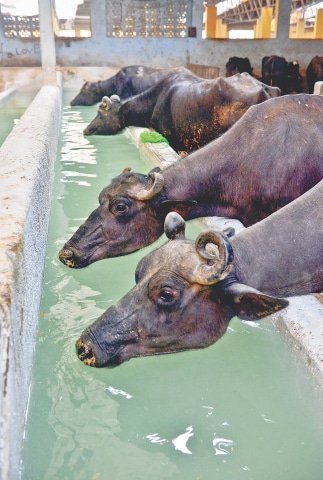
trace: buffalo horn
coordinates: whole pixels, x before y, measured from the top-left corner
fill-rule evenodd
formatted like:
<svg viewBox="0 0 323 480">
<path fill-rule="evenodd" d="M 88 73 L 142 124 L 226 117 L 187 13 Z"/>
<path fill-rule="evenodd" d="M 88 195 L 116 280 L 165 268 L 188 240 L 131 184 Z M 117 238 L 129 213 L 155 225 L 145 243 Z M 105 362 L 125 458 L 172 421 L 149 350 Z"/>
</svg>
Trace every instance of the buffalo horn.
<svg viewBox="0 0 323 480">
<path fill-rule="evenodd" d="M 233 251 L 230 242 L 226 237 L 215 231 L 208 231 L 200 234 L 197 238 L 195 244 L 196 251 L 202 259 L 195 272 L 194 273 L 194 278 L 196 282 L 205 285 L 211 285 L 225 278 L 231 270 L 233 263 Z"/>
<path fill-rule="evenodd" d="M 119 96 L 115 94 L 110 97 L 110 101 L 113 103 L 120 103 L 121 101 Z"/>
<path fill-rule="evenodd" d="M 130 196 L 136 200 L 148 200 L 155 196 L 155 195 L 161 191 L 164 185 L 164 178 L 161 172 L 153 172 L 149 175 L 154 179 L 154 182 L 152 186 L 149 190 L 142 190 L 137 194 L 133 194 Z"/>
<path fill-rule="evenodd" d="M 108 96 L 104 96 L 102 99 L 102 101 L 101 106 L 106 109 L 109 109 L 112 103 L 109 97 Z"/>
<path fill-rule="evenodd" d="M 165 234 L 169 240 L 185 239 L 185 222 L 183 218 L 176 212 L 173 211 L 168 213 L 165 219 L 164 226 L 164 230 Z"/>
</svg>

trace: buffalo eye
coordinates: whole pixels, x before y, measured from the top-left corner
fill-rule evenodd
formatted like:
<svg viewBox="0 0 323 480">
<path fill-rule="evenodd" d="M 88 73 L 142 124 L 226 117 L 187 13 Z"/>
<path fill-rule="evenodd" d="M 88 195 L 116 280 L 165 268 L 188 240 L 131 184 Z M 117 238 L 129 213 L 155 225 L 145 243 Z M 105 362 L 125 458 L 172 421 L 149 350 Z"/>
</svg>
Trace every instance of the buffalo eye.
<svg viewBox="0 0 323 480">
<path fill-rule="evenodd" d="M 130 211 L 130 204 L 123 200 L 116 200 L 111 202 L 111 206 L 110 207 L 111 213 L 120 219 L 125 218 Z"/>
<path fill-rule="evenodd" d="M 153 276 L 149 283 L 148 288 L 148 296 L 153 300 L 155 304 L 159 306 L 167 309 L 171 308 L 176 308 L 180 305 L 184 291 L 186 287 L 186 282 L 182 279 L 176 276 L 171 275 L 168 272 L 163 274 L 158 273 L 156 276 Z"/>
<path fill-rule="evenodd" d="M 175 287 L 177 286 L 172 286 L 166 285 L 168 286 L 162 286 L 154 290 L 154 297 L 157 304 L 158 305 L 165 308 L 169 308 L 176 307 L 180 301 L 181 297 L 181 290 L 177 288 Z"/>
<path fill-rule="evenodd" d="M 161 301 L 166 303 L 170 303 L 173 301 L 174 297 L 173 292 L 168 288 L 164 288 L 160 291 L 159 295 L 159 299 L 160 297 Z"/>
<path fill-rule="evenodd" d="M 127 209 L 127 207 L 123 204 L 118 204 L 115 208 L 118 213 L 124 213 Z"/>
</svg>

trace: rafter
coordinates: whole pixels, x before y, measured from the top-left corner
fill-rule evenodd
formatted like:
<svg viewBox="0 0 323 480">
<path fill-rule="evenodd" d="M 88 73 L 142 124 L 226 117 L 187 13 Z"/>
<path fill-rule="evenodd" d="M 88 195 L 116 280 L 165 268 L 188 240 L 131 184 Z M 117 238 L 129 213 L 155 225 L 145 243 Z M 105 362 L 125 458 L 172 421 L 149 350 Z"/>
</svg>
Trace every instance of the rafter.
<svg viewBox="0 0 323 480">
<path fill-rule="evenodd" d="M 274 14 L 275 16 L 276 0 L 209 0 L 206 4 L 218 6 L 218 10 L 219 12 L 218 17 L 222 19 L 225 24 L 254 24 L 261 15 L 261 9 L 264 7 L 270 7 L 274 8 Z M 291 12 L 292 12 L 298 9 L 305 9 L 319 4 L 322 0 L 291 0 Z"/>
</svg>

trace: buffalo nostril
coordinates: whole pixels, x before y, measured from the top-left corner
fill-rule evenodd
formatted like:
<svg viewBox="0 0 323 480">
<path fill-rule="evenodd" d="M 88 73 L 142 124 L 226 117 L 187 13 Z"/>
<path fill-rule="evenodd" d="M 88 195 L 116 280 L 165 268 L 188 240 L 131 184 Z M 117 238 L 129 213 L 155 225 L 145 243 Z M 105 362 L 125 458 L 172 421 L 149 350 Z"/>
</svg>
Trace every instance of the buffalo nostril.
<svg viewBox="0 0 323 480">
<path fill-rule="evenodd" d="M 58 256 L 60 261 L 69 267 L 74 267 L 75 264 L 73 256 L 73 253 L 69 250 L 62 248 L 59 252 Z"/>
<path fill-rule="evenodd" d="M 96 359 L 92 349 L 85 344 L 83 342 L 81 338 L 76 342 L 76 353 L 79 359 L 84 363 L 90 366 L 96 366 Z"/>
<path fill-rule="evenodd" d="M 98 132 L 97 131 L 95 127 L 91 127 L 90 126 L 86 127 L 83 131 L 83 134 L 86 135 L 94 135 Z"/>
</svg>

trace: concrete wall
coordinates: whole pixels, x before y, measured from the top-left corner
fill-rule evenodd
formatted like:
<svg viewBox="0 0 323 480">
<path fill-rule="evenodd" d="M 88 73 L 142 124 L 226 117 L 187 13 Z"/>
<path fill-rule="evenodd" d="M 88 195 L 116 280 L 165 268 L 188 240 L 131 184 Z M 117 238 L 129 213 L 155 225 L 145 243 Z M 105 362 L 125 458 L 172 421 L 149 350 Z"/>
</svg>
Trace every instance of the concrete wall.
<svg viewBox="0 0 323 480">
<path fill-rule="evenodd" d="M 38 94 L 5 141 L 0 150 L 0 174 L 1 182 L 0 205 L 0 379 L 0 480 L 19 479 L 19 463 L 24 424 L 28 401 L 31 371 L 39 310 L 53 180 L 62 107 L 62 82 L 59 74 L 57 84 L 43 86 Z"/>
<path fill-rule="evenodd" d="M 193 13 L 192 24 L 197 30 L 197 38 L 191 38 L 114 38 L 106 37 L 105 26 L 105 9 L 103 0 L 91 0 L 91 16 L 92 38 L 69 40 L 56 39 L 56 57 L 58 66 L 123 66 L 137 63 L 160 67 L 168 67 L 194 63 L 224 67 L 229 57 L 235 55 L 249 57 L 255 73 L 260 73 L 262 56 L 275 54 L 281 55 L 290 60 L 298 59 L 302 68 L 306 68 L 313 56 L 323 54 L 323 40 L 299 40 L 289 39 L 289 25 L 290 1 L 280 1 L 277 38 L 268 40 L 206 40 L 201 38 L 202 30 L 203 4 L 202 0 L 193 0 Z M 41 57 L 39 40 L 6 39 L 3 34 L 3 27 L 0 23 L 0 66 L 41 66 Z"/>
</svg>

